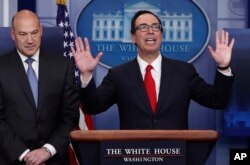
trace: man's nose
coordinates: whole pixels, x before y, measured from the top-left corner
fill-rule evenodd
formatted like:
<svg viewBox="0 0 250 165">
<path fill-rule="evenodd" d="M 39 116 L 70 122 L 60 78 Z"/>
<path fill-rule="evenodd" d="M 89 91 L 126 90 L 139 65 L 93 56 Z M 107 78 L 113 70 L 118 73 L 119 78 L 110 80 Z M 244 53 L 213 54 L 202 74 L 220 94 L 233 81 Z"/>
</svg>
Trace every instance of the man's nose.
<svg viewBox="0 0 250 165">
<path fill-rule="evenodd" d="M 149 26 L 147 30 L 148 33 L 153 33 L 153 27 L 151 26 Z"/>
<path fill-rule="evenodd" d="M 33 41 L 33 39 L 31 35 L 32 34 L 27 34 L 27 39 L 26 39 L 28 43 L 29 41 L 29 43 Z"/>
</svg>

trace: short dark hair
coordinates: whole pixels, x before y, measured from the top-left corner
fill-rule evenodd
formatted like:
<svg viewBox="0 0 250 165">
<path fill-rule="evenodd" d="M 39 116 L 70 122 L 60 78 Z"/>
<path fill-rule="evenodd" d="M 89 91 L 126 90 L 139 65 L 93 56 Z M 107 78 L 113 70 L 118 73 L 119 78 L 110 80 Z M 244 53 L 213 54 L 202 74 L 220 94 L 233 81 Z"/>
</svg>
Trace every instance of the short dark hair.
<svg viewBox="0 0 250 165">
<path fill-rule="evenodd" d="M 131 31 L 130 29 L 131 34 L 135 34 L 136 29 L 135 24 L 136 21 L 139 16 L 143 14 L 150 14 L 156 17 L 159 22 L 159 23 L 161 27 L 161 32 L 163 32 L 162 23 L 160 19 L 157 15 L 150 11 L 146 10 L 140 10 L 136 12 L 131 21 Z"/>
</svg>

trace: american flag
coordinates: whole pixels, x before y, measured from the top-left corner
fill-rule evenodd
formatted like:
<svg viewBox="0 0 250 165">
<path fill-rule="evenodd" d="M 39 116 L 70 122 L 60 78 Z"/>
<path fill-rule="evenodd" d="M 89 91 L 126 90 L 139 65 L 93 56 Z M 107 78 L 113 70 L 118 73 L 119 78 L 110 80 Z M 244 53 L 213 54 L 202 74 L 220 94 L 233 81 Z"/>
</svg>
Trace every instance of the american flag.
<svg viewBox="0 0 250 165">
<path fill-rule="evenodd" d="M 63 54 L 65 57 L 70 59 L 75 64 L 75 63 L 73 55 L 71 51 L 71 47 L 73 47 L 75 38 L 70 25 L 69 14 L 67 8 L 64 1 L 62 0 L 59 2 L 61 3 L 57 3 L 58 7 L 57 14 L 57 26 L 59 26 L 63 28 L 64 34 L 64 54 Z M 80 106 L 79 110 L 80 110 L 79 129 L 84 130 L 93 129 L 93 124 L 92 117 L 83 113 Z M 77 159 L 76 158 L 72 145 L 70 145 L 69 152 L 70 160 L 71 165 L 79 165 L 79 163 Z M 75 70 L 75 74 L 76 82 L 79 86 L 80 82 L 80 73 L 76 66 L 76 64 L 74 70 Z"/>
<path fill-rule="evenodd" d="M 74 42 L 75 38 L 71 28 L 69 18 L 69 14 L 66 5 L 60 4 L 58 4 L 57 19 L 57 26 L 59 26 L 63 28 L 64 36 L 64 44 L 63 42 L 64 50 L 64 56 L 70 59 L 75 63 L 74 60 L 71 50 L 72 49 L 70 48 L 74 46 Z M 76 83 L 79 84 L 80 82 L 80 75 L 79 71 L 76 67 L 76 64 L 75 67 L 75 71 Z"/>
<path fill-rule="evenodd" d="M 57 19 L 57 25 L 63 28 L 64 34 L 64 56 L 67 58 L 71 59 L 73 61 L 74 65 L 75 63 L 73 55 L 71 51 L 71 47 L 74 46 L 74 42 L 75 38 L 70 25 L 69 14 L 67 8 L 65 4 L 58 4 Z M 81 129 L 94 129 L 93 124 L 93 122 L 91 116 L 87 115 L 84 115 L 85 119 L 86 126 L 84 127 L 83 128 L 81 124 L 79 125 Z M 80 84 L 80 73 L 75 64 L 75 72 L 76 82 L 78 84 Z M 80 121 L 79 123 L 81 123 L 81 118 Z"/>
</svg>

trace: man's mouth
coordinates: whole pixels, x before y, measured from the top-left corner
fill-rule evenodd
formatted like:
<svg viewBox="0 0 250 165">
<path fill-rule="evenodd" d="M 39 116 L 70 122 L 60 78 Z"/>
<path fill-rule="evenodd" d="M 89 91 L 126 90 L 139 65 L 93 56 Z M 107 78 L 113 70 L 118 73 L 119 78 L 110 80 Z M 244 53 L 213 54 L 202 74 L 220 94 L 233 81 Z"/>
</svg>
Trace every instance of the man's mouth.
<svg viewBox="0 0 250 165">
<path fill-rule="evenodd" d="M 146 41 L 147 44 L 154 44 L 156 40 L 153 38 L 147 38 Z"/>
</svg>

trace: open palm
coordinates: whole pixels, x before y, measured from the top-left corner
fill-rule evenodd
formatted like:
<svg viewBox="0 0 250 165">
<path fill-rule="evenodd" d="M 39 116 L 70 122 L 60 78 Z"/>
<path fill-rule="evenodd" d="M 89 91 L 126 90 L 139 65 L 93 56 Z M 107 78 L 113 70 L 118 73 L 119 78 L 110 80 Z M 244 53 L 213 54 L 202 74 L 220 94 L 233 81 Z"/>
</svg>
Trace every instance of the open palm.
<svg viewBox="0 0 250 165">
<path fill-rule="evenodd" d="M 102 52 L 99 52 L 97 56 L 94 58 L 91 53 L 90 46 L 87 38 L 84 38 L 84 44 L 80 37 L 77 37 L 75 41 L 75 50 L 72 46 L 71 50 L 75 59 L 76 64 L 83 77 L 89 77 L 93 72 L 97 65 L 100 60 L 100 59 L 103 54 Z"/>
<path fill-rule="evenodd" d="M 216 33 L 215 40 L 216 46 L 215 50 L 210 46 L 208 46 L 208 49 L 211 55 L 217 64 L 217 66 L 224 67 L 228 66 L 231 60 L 232 50 L 235 41 L 234 37 L 231 41 L 229 45 L 228 46 L 229 40 L 229 33 L 222 30 L 221 34 L 221 38 L 218 31 Z"/>
</svg>

